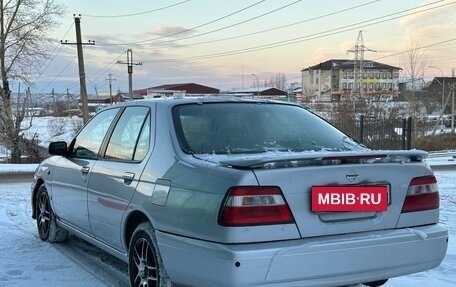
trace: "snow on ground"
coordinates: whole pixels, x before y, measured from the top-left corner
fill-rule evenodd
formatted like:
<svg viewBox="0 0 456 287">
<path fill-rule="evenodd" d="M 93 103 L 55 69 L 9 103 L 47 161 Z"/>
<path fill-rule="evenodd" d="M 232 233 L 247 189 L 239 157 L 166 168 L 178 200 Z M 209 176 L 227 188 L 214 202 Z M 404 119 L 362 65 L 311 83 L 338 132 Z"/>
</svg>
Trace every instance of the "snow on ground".
<svg viewBox="0 0 456 287">
<path fill-rule="evenodd" d="M 24 137 L 30 140 L 38 141 L 39 146 L 47 149 L 50 142 L 57 141 L 65 141 L 69 144 L 82 126 L 82 119 L 76 116 L 70 117 L 56 117 L 48 116 L 46 117 L 34 117 L 32 120 L 32 125 L 30 128 L 30 118 L 26 118 L 22 123 L 22 128 L 26 129 L 21 133 Z M 0 161 L 10 156 L 10 151 L 5 146 L 0 144 Z"/>
<path fill-rule="evenodd" d="M 29 195 L 30 183 L 0 183 L 0 287 L 32 287 L 57 286 L 76 287 L 83 286 L 88 287 L 125 286 L 126 269 L 122 262 L 106 253 L 91 245 L 75 238 L 64 244 L 49 244 L 43 242 L 38 238 L 35 221 L 31 219 L 31 209 Z M 419 286 L 434 287 L 452 287 L 456 285 L 456 223 L 456 171 L 437 171 L 436 176 L 439 183 L 441 199 L 441 222 L 446 225 L 449 230 L 450 236 L 448 251 L 446 257 L 440 266 L 432 270 L 411 275 L 391 279 L 385 286 L 390 287 L 414 287 Z M 33 170 L 37 165 L 27 165 L 19 169 L 17 165 L 0 165 L 0 172 L 16 172 Z M 113 274 L 113 278 L 109 277 Z"/>
<path fill-rule="evenodd" d="M 0 184 L 0 248 L 1 252 L 0 259 L 0 287 L 29 287 L 54 286 L 77 287 L 83 286 L 90 287 L 94 287 L 109 286 L 104 284 L 93 274 L 92 274 L 61 253 L 54 245 L 42 242 L 38 237 L 35 222 L 31 218 L 31 210 L 29 196 L 30 183 L 12 183 L 8 184 Z"/>
<path fill-rule="evenodd" d="M 24 136 L 29 139 L 35 138 L 35 140 L 38 135 L 39 146 L 47 148 L 50 142 L 55 141 L 66 141 L 68 144 L 73 138 L 77 132 L 82 126 L 82 119 L 76 116 L 70 117 L 56 117 L 48 116 L 46 117 L 37 117 L 33 118 L 32 122 L 32 126 L 27 130 L 23 132 Z M 26 118 L 22 123 L 22 127 L 24 128 L 29 126 L 30 120 Z"/>
<path fill-rule="evenodd" d="M 9 153 L 9 150 L 4 146 L 0 144 L 0 158 L 5 157 L 7 157 Z"/>
<path fill-rule="evenodd" d="M 456 165 L 456 151 L 444 151 L 440 152 L 437 152 L 429 153 L 429 157 L 425 160 L 431 165 L 437 166 L 452 165 Z"/>
<path fill-rule="evenodd" d="M 456 171 L 437 171 L 435 174 L 438 181 L 441 200 L 440 203 L 440 220 L 449 230 L 449 243 L 446 257 L 440 266 L 432 270 L 427 271 L 411 275 L 391 279 L 389 283 L 384 286 L 391 287 L 415 287 L 419 286 L 428 287 L 445 287 L 456 286 L 456 201 Z"/>
</svg>

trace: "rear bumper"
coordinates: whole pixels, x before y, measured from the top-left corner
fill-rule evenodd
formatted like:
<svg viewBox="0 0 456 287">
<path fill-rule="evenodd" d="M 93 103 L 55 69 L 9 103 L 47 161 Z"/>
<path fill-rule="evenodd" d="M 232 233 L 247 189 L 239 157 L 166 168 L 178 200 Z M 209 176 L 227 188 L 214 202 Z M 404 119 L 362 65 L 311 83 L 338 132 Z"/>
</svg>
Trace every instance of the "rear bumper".
<svg viewBox="0 0 456 287">
<path fill-rule="evenodd" d="M 238 286 L 300 286 L 338 286 L 384 279 L 419 272 L 437 267 L 445 257 L 448 241 L 447 229 L 438 224 L 419 227 L 340 235 L 278 242 L 249 244 L 227 245 L 186 238 L 156 231 L 158 246 L 166 269 L 172 281 L 191 286 Z"/>
</svg>

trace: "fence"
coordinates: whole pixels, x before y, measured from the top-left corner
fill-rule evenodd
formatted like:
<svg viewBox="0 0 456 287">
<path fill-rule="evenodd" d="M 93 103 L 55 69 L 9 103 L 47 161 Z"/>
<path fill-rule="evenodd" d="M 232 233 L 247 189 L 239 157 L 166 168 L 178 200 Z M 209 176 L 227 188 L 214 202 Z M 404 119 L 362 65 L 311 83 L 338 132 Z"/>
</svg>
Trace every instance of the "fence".
<svg viewBox="0 0 456 287">
<path fill-rule="evenodd" d="M 332 122 L 332 124 L 354 139 L 355 139 L 362 143 L 369 148 L 374 149 L 411 149 L 412 145 L 412 131 L 413 125 L 412 118 L 410 117 L 406 119 L 383 119 L 361 116 L 357 119 L 352 121 L 338 122 Z"/>
</svg>

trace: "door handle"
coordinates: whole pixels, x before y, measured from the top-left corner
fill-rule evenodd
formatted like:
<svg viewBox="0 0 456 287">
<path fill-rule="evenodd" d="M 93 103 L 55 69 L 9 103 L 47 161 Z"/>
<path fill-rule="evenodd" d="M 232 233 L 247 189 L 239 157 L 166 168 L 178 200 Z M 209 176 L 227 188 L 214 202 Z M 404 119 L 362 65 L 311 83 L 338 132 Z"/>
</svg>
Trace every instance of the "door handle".
<svg viewBox="0 0 456 287">
<path fill-rule="evenodd" d="M 90 167 L 83 167 L 82 166 L 81 171 L 83 174 L 88 174 L 90 170 Z"/>
<path fill-rule="evenodd" d="M 123 176 L 122 177 L 124 180 L 124 182 L 129 182 L 133 181 L 133 180 L 135 176 L 135 174 L 130 172 L 125 172 Z"/>
</svg>

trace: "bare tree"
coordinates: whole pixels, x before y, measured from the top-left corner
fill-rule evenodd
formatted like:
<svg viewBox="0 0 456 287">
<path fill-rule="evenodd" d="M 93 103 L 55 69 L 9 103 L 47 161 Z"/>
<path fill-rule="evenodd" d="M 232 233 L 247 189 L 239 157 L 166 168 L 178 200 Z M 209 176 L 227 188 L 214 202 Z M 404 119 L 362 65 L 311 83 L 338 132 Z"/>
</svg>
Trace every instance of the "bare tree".
<svg viewBox="0 0 456 287">
<path fill-rule="evenodd" d="M 406 52 L 403 55 L 403 67 L 408 79 L 408 88 L 403 96 L 408 103 L 408 114 L 414 118 L 413 134 L 413 138 L 416 139 L 419 133 L 423 133 L 423 131 L 419 131 L 418 123 L 424 107 L 426 106 L 425 102 L 429 100 L 425 98 L 425 95 L 422 91 L 424 73 L 426 69 L 426 55 L 420 44 L 416 42 L 411 38 L 410 42 L 407 46 Z"/>
<path fill-rule="evenodd" d="M 412 37 L 411 40 L 406 49 L 406 53 L 403 54 L 403 65 L 404 71 L 409 79 L 411 84 L 410 89 L 413 92 L 417 91 L 420 87 L 420 83 L 422 80 L 426 67 L 426 57 L 420 43 L 415 42 Z"/>
<path fill-rule="evenodd" d="M 314 96 L 314 89 L 309 85 L 303 85 L 302 90 L 302 102 L 308 102 L 312 101 L 312 100 Z"/>
<path fill-rule="evenodd" d="M 21 127 L 21 123 L 24 118 L 26 109 L 26 103 L 22 103 L 22 108 L 18 108 L 13 113 L 10 85 L 10 81 L 13 79 L 29 83 L 29 78 L 32 72 L 38 70 L 42 61 L 46 59 L 46 44 L 49 44 L 50 40 L 47 36 L 50 31 L 57 25 L 56 18 L 64 13 L 64 9 L 62 5 L 53 0 L 0 0 L 0 70 L 1 76 L 0 99 L 0 105 L 2 108 L 0 111 L 0 123 L 3 128 L 7 146 L 11 149 L 11 159 L 13 163 L 18 163 L 21 159 L 20 141 Z"/>
<path fill-rule="evenodd" d="M 264 86 L 267 87 L 272 87 L 283 90 L 286 90 L 286 84 L 287 80 L 285 74 L 281 74 L 279 73 L 269 78 L 269 80 L 265 80 L 264 82 Z"/>
</svg>

